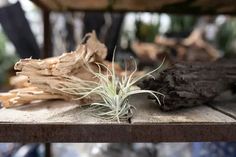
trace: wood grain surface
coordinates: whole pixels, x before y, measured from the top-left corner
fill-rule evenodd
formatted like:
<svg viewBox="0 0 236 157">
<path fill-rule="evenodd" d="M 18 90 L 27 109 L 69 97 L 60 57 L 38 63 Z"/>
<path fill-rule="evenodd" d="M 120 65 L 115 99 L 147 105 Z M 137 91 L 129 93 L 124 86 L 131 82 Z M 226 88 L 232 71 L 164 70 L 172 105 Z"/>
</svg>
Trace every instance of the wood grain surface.
<svg viewBox="0 0 236 157">
<path fill-rule="evenodd" d="M 119 123 L 112 121 L 107 121 L 93 117 L 87 109 L 84 109 L 73 103 L 58 101 L 51 101 L 32 104 L 24 107 L 5 109 L 4 108 L 0 110 L 0 141 L 3 142 L 166 142 L 173 141 L 177 142 L 194 141 L 232 141 L 236 140 L 236 121 L 234 117 L 211 107 L 205 106 L 201 106 L 169 112 L 160 111 L 157 105 L 146 98 L 146 95 L 139 95 L 136 97 L 132 97 L 130 101 L 132 104 L 136 106 L 136 113 L 130 122 L 125 122 Z M 230 104 L 224 103 L 227 109 L 231 109 Z M 231 105 L 235 105 L 235 103 L 231 103 Z M 234 114 L 232 110 L 230 114 Z"/>
</svg>

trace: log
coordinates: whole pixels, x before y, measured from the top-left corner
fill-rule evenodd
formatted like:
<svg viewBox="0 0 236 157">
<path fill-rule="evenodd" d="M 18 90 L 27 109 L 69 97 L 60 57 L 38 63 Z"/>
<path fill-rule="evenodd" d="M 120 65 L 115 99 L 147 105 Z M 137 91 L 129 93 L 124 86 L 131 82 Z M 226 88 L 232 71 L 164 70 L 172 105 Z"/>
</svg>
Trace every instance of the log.
<svg viewBox="0 0 236 157">
<path fill-rule="evenodd" d="M 236 59 L 224 59 L 213 62 L 208 62 L 186 63 L 179 63 L 161 72 L 159 76 L 155 78 L 149 78 L 143 81 L 138 85 L 143 89 L 149 89 L 157 91 L 163 93 L 165 96 L 161 98 L 162 105 L 159 107 L 165 111 L 177 109 L 183 107 L 189 107 L 197 105 L 207 104 L 213 100 L 218 96 L 225 91 L 230 90 L 235 90 L 236 78 Z"/>
</svg>

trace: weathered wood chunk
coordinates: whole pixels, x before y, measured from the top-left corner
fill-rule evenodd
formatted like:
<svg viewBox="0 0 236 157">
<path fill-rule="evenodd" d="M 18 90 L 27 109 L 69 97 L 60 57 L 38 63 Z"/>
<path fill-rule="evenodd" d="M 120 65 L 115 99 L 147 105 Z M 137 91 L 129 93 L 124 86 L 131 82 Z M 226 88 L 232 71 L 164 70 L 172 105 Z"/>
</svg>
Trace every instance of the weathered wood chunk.
<svg viewBox="0 0 236 157">
<path fill-rule="evenodd" d="M 227 60 L 221 60 L 214 62 L 208 62 L 186 63 L 179 63 L 163 71 L 158 78 L 155 79 L 151 78 L 144 80 L 139 86 L 144 89 L 149 89 L 161 92 L 166 96 L 160 100 L 162 101 L 161 109 L 166 110 L 171 110 L 176 109 L 180 107 L 188 107 L 198 105 L 207 104 L 223 92 L 235 88 L 236 80 L 236 59 L 229 59 Z"/>
</svg>

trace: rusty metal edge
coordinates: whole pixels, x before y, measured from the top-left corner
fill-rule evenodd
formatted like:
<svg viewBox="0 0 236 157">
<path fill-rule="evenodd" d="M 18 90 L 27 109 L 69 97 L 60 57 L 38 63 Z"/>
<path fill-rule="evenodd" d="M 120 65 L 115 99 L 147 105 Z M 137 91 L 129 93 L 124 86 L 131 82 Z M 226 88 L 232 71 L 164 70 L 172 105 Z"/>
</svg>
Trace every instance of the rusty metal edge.
<svg viewBox="0 0 236 157">
<path fill-rule="evenodd" d="M 19 124 L 5 123 L 0 125 L 0 142 L 179 142 L 222 141 L 236 141 L 236 123 L 228 124 L 163 124 L 149 124 L 145 125 L 139 124 L 115 124 L 117 125 L 109 124 L 100 125 L 98 124 Z"/>
</svg>

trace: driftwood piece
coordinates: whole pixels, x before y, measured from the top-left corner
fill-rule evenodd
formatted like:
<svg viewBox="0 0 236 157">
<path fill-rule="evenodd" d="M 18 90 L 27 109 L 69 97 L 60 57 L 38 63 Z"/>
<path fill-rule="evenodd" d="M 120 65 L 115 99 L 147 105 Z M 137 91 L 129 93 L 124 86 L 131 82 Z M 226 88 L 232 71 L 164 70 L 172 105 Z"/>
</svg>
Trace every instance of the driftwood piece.
<svg viewBox="0 0 236 157">
<path fill-rule="evenodd" d="M 32 58 L 22 59 L 16 63 L 14 68 L 18 71 L 17 74 L 18 76 L 11 79 L 11 85 L 17 88 L 6 93 L 0 93 L 0 101 L 3 107 L 12 107 L 29 104 L 34 101 L 38 101 L 56 99 L 60 99 L 68 101 L 76 101 L 77 104 L 81 105 L 90 104 L 94 102 L 100 101 L 101 99 L 98 95 L 94 95 L 83 97 L 84 95 L 80 93 L 85 93 L 86 87 L 86 81 L 94 82 L 98 81 L 98 80 L 91 71 L 96 72 L 106 73 L 107 71 L 106 66 L 108 69 L 112 69 L 112 65 L 114 65 L 114 69 L 117 76 L 121 76 L 125 73 L 118 64 L 103 60 L 107 57 L 107 49 L 105 45 L 98 41 L 95 32 L 84 35 L 85 37 L 82 42 L 75 51 L 70 52 L 62 54 L 61 56 L 49 58 L 41 60 L 31 59 Z M 139 72 L 136 72 L 135 75 L 143 75 Z M 73 91 L 64 90 L 65 88 Z M 83 83 L 75 82 L 78 81 Z"/>
<path fill-rule="evenodd" d="M 23 88 L 31 86 L 30 85 L 29 80 L 28 82 L 28 77 L 27 76 L 19 75 L 18 76 L 14 76 L 10 77 L 9 84 L 15 88 Z"/>
<path fill-rule="evenodd" d="M 9 108 L 7 107 L 12 107 L 21 105 L 29 103 L 35 100 L 40 100 L 40 101 L 44 100 L 57 99 L 62 99 L 62 96 L 58 94 L 54 94 L 43 91 L 36 87 L 30 87 L 26 88 L 21 88 L 9 91 L 8 93 L 1 93 L 0 95 L 0 99 L 4 107 Z"/>
<path fill-rule="evenodd" d="M 132 43 L 131 48 L 132 46 L 132 49 L 142 62 L 146 64 L 149 63 L 155 63 L 159 60 L 163 60 L 165 56 L 167 60 L 168 61 L 172 63 L 180 61 L 215 61 L 221 56 L 219 50 L 217 49 L 212 45 L 203 39 L 203 29 L 199 28 L 196 28 L 188 37 L 183 39 L 173 38 L 169 38 L 157 35 L 155 39 L 154 43 L 145 43 L 136 41 Z"/>
<path fill-rule="evenodd" d="M 235 88 L 236 80 L 236 59 L 230 59 L 226 60 L 221 60 L 211 63 L 207 62 L 189 63 L 182 63 L 176 64 L 172 67 L 161 72 L 158 78 L 155 79 L 151 78 L 144 80 L 139 86 L 143 89 L 149 89 L 161 92 L 166 96 L 161 99 L 162 102 L 161 109 L 166 110 L 172 110 L 176 109 L 180 107 L 189 107 L 197 105 L 207 104 L 223 92 Z"/>
<path fill-rule="evenodd" d="M 72 100 L 75 96 L 68 94 L 64 93 L 57 88 L 64 84 L 68 83 L 68 78 L 75 77 L 83 80 L 96 81 L 92 74 L 85 68 L 88 66 L 95 71 L 98 71 L 98 66 L 97 68 L 96 63 L 111 64 L 104 61 L 107 54 L 107 49 L 104 44 L 100 43 L 97 38 L 95 32 L 86 35 L 82 44 L 80 44 L 76 50 L 72 52 L 62 54 L 61 56 L 49 58 L 42 60 L 31 59 L 31 58 L 26 59 L 22 59 L 16 63 L 14 68 L 18 71 L 16 75 L 25 76 L 21 79 L 12 80 L 12 84 L 19 87 L 21 85 L 24 87 L 10 91 L 7 93 L 0 93 L 0 100 L 4 107 L 11 107 L 26 104 L 36 100 L 44 100 L 57 99 Z M 95 98 L 87 99 L 80 99 L 80 104 L 89 103 Z M 24 78 L 28 78 L 25 80 Z"/>
<path fill-rule="evenodd" d="M 167 38 L 159 36 L 156 36 L 155 41 L 156 44 L 170 48 L 175 49 L 177 52 L 177 56 L 180 60 L 191 61 L 209 61 L 209 60 L 213 61 L 219 58 L 220 56 L 220 52 L 213 46 L 209 43 L 203 39 L 203 29 L 201 28 L 195 28 L 192 32 L 187 38 L 180 40 L 175 39 L 171 38 Z"/>
</svg>

